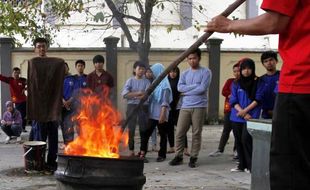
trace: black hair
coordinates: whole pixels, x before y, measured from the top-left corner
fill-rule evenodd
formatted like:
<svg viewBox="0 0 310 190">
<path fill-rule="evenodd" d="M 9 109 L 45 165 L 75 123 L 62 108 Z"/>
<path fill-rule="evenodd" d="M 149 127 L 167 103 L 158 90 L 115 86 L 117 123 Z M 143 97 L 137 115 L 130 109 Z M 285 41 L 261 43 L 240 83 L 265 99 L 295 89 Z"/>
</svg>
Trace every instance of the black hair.
<svg viewBox="0 0 310 190">
<path fill-rule="evenodd" d="M 264 60 L 269 58 L 273 58 L 277 61 L 278 61 L 277 54 L 276 52 L 272 51 L 265 51 L 267 52 L 263 52 L 261 56 L 261 62 L 263 65 Z"/>
<path fill-rule="evenodd" d="M 233 69 L 237 67 L 240 68 L 240 63 L 239 62 L 233 65 Z"/>
<path fill-rule="evenodd" d="M 198 49 L 195 49 L 189 53 L 192 54 L 196 54 L 199 58 L 200 61 L 201 57 L 201 52 L 200 48 L 196 48 Z"/>
<path fill-rule="evenodd" d="M 248 58 L 243 58 L 245 59 L 240 60 L 240 78 L 238 79 L 241 89 L 245 90 L 248 96 L 251 100 L 255 100 L 256 93 L 257 87 L 257 83 L 255 71 L 255 63 L 252 59 Z M 251 75 L 247 77 L 244 77 L 242 74 L 242 70 L 246 68 L 250 68 L 252 71 Z"/>
<path fill-rule="evenodd" d="M 105 61 L 104 57 L 101 55 L 97 55 L 95 56 L 94 56 L 93 60 L 93 64 L 98 63 L 104 63 Z"/>
<path fill-rule="evenodd" d="M 20 71 L 21 69 L 17 67 L 15 67 L 14 66 L 13 71 Z"/>
<path fill-rule="evenodd" d="M 63 63 L 69 68 L 68 63 L 66 62 Z"/>
<path fill-rule="evenodd" d="M 35 46 L 36 48 L 36 44 L 39 43 L 45 43 L 48 47 L 49 45 L 49 43 L 47 39 L 45 38 L 39 37 L 37 38 L 33 41 L 34 48 Z"/>
<path fill-rule="evenodd" d="M 75 63 L 75 67 L 76 67 L 78 63 L 79 65 L 79 63 L 83 65 L 85 68 L 85 61 L 81 59 L 77 60 Z"/>
<path fill-rule="evenodd" d="M 135 63 L 133 65 L 133 69 L 136 69 L 138 67 L 142 67 L 146 69 L 146 65 L 141 61 L 137 60 L 139 61 L 135 61 Z M 136 74 L 134 70 L 133 73 L 134 76 Z"/>
</svg>

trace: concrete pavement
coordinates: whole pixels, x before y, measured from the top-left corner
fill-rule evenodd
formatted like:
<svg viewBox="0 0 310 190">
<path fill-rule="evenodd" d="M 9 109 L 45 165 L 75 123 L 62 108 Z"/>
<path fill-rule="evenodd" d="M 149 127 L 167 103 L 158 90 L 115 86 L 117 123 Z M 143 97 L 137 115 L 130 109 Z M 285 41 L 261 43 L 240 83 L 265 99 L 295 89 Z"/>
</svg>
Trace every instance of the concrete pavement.
<svg viewBox="0 0 310 190">
<path fill-rule="evenodd" d="M 144 164 L 144 174 L 146 177 L 146 182 L 144 186 L 144 190 L 194 190 L 198 189 L 217 190 L 241 190 L 250 189 L 250 182 L 251 174 L 243 172 L 241 173 L 231 173 L 230 169 L 235 167 L 236 163 L 232 159 L 232 152 L 233 140 L 232 133 L 223 155 L 216 157 L 209 157 L 208 154 L 217 148 L 222 129 L 222 125 L 209 125 L 204 127 L 202 141 L 203 139 L 202 148 L 198 160 L 198 167 L 193 169 L 188 167 L 189 157 L 184 156 L 184 164 L 179 166 L 169 166 L 168 162 L 173 158 L 174 154 L 168 154 L 166 160 L 160 163 L 156 162 L 157 154 L 156 152 L 149 152 L 147 156 L 149 163 Z M 56 182 L 55 177 L 41 174 L 24 174 L 24 168 L 23 149 L 22 144 L 17 144 L 13 142 L 12 144 L 4 144 L 5 135 L 1 130 L 0 139 L 0 190 L 56 190 Z M 29 132 L 22 134 L 22 139 L 27 141 Z M 191 144 L 191 132 L 188 133 L 189 147 Z M 59 136 L 59 140 L 62 140 L 62 135 L 60 131 Z M 27 131 L 31 130 L 28 126 Z M 139 142 L 138 138 L 135 142 Z"/>
</svg>

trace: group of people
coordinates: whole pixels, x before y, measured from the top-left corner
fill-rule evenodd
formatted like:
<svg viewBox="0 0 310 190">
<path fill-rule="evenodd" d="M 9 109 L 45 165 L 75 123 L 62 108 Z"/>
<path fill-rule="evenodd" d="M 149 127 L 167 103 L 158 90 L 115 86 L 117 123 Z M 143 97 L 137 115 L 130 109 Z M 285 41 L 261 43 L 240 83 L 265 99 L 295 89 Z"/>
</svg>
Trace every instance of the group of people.
<svg viewBox="0 0 310 190">
<path fill-rule="evenodd" d="M 125 84 L 121 95 L 127 100 L 127 116 L 134 114 L 130 119 L 128 126 L 129 132 L 129 149 L 132 156 L 136 155 L 148 162 L 146 156 L 148 145 L 148 141 L 154 130 L 157 127 L 160 137 L 160 148 L 158 152 L 157 162 L 161 162 L 166 159 L 167 149 L 167 143 L 169 139 L 170 149 L 175 151 L 175 157 L 170 163 L 170 165 L 177 165 L 181 163 L 184 153 L 189 154 L 183 149 L 187 148 L 187 144 L 186 134 L 192 124 L 192 145 L 189 166 L 196 167 L 196 163 L 201 146 L 201 135 L 202 129 L 205 119 L 205 114 L 208 100 L 207 95 L 211 80 L 211 71 L 207 68 L 200 65 L 201 53 L 201 49 L 196 49 L 187 56 L 187 60 L 190 67 L 180 75 L 180 70 L 176 67 L 170 72 L 168 77 L 166 77 L 161 81 L 141 108 L 137 112 L 132 113 L 134 109 L 145 95 L 146 89 L 150 86 L 150 81 L 145 74 L 147 70 L 152 73 L 152 80 L 156 80 L 164 70 L 164 66 L 160 63 L 156 63 L 149 68 L 145 68 L 145 64 L 138 61 L 133 66 L 134 72 L 134 76 L 128 79 Z M 134 148 L 135 127 L 137 119 L 139 123 L 139 129 L 141 141 L 140 150 L 135 155 Z M 174 136 L 174 130 L 176 124 L 177 126 L 176 134 Z"/>
<path fill-rule="evenodd" d="M 266 70 L 266 73 L 260 77 L 257 77 L 255 73 L 255 65 L 253 60 L 248 58 L 241 59 L 239 62 L 233 65 L 233 70 L 234 78 L 229 78 L 225 83 L 222 90 L 222 94 L 225 98 L 224 107 L 224 122 L 223 129 L 218 149 L 209 155 L 214 157 L 221 155 L 224 151 L 225 146 L 228 140 L 231 131 L 233 131 L 235 139 L 234 150 L 237 154 L 235 158 L 239 160 L 237 167 L 232 169 L 231 172 L 251 171 L 252 145 L 252 139 L 246 128 L 246 121 L 253 118 L 256 119 L 260 118 L 267 119 L 272 119 L 273 113 L 273 109 L 277 92 L 277 86 L 279 79 L 280 72 L 276 68 L 278 61 L 277 53 L 273 51 L 267 51 L 261 54 L 261 62 Z"/>
<path fill-rule="evenodd" d="M 0 80 L 9 84 L 11 95 L 11 100 L 7 101 L 5 105 L 7 110 L 3 115 L 1 121 L 1 127 L 7 136 L 5 143 L 9 143 L 12 138 L 17 137 L 17 142 L 21 142 L 21 131 L 26 132 L 26 119 L 31 123 L 31 130 L 29 136 L 29 141 L 48 141 L 48 151 L 46 165 L 46 172 L 51 173 L 57 169 L 57 161 L 56 163 L 58 148 L 58 127 L 61 127 L 65 146 L 74 139 L 74 123 L 71 118 L 78 108 L 79 103 L 78 98 L 83 88 L 87 88 L 100 97 L 104 89 L 109 89 L 114 87 L 114 81 L 112 76 L 107 72 L 103 68 L 106 59 L 101 55 L 97 55 L 93 57 L 94 71 L 87 75 L 84 74 L 85 64 L 85 60 L 76 60 L 75 65 L 77 75 L 70 75 L 68 64 L 62 59 L 46 57 L 49 44 L 45 38 L 38 38 L 34 40 L 34 50 L 37 56 L 29 61 L 28 70 L 28 81 L 24 78 L 20 77 L 20 68 L 13 68 L 13 77 L 7 77 L 0 74 Z M 27 90 L 28 97 L 24 94 Z M 62 92 L 62 94 L 57 94 L 57 92 Z"/>
</svg>

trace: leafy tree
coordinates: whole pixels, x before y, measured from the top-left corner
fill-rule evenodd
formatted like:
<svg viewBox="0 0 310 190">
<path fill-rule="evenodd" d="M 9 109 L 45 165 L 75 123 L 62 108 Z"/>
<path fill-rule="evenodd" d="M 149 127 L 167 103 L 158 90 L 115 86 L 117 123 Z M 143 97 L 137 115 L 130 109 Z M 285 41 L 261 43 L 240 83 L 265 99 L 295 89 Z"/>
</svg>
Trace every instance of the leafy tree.
<svg viewBox="0 0 310 190">
<path fill-rule="evenodd" d="M 42 35 L 50 39 L 51 42 L 60 26 L 61 26 L 69 19 L 72 12 L 86 13 L 94 21 L 104 23 L 106 28 L 116 27 L 117 26 L 121 28 L 128 41 L 130 48 L 138 53 L 139 59 L 148 64 L 148 58 L 151 45 L 150 39 L 151 23 L 151 16 L 152 18 L 154 8 L 164 10 L 167 3 L 178 5 L 182 0 L 165 1 L 153 0 L 147 0 L 143 1 L 139 0 L 106 0 L 99 8 L 103 9 L 98 12 L 98 6 L 94 7 L 93 1 L 89 0 L 44 0 L 46 1 L 38 0 L 25 1 L 21 0 L 15 0 L 8 1 L 2 0 L 0 4 L 0 33 L 13 38 L 15 42 L 20 44 L 16 37 L 22 37 L 26 42 Z M 135 28 L 138 30 L 133 30 L 128 22 L 135 22 L 138 27 Z M 200 12 L 205 11 L 202 6 L 197 6 L 196 9 Z M 177 9 L 169 11 L 172 14 L 178 14 Z M 167 27 L 167 32 L 170 32 L 174 26 Z M 199 27 L 196 20 L 195 25 L 198 30 Z M 90 11 L 94 8 L 96 8 L 97 12 Z M 135 13 L 131 13 L 132 9 L 134 9 Z M 109 10 L 107 12 L 106 6 Z"/>
</svg>

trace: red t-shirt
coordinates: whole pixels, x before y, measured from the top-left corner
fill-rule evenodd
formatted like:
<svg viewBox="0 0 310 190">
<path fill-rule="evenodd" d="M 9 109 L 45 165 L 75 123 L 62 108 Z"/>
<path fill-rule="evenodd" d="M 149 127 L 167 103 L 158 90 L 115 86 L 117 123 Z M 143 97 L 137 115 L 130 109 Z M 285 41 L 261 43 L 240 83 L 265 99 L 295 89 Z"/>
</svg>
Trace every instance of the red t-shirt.
<svg viewBox="0 0 310 190">
<path fill-rule="evenodd" d="M 105 85 L 111 88 L 114 87 L 114 82 L 113 78 L 108 72 L 104 71 L 103 72 L 100 76 L 97 75 L 95 71 L 94 71 L 87 75 L 87 87 L 91 89 L 92 90 L 97 93 L 101 93 L 103 90 L 104 85 Z"/>
<path fill-rule="evenodd" d="M 264 0 L 261 6 L 261 8 L 265 10 L 269 10 L 283 14 L 291 17 L 290 23 L 285 31 L 279 34 L 279 52 L 284 62 L 281 70 L 279 84 L 279 92 L 286 93 L 306 94 L 310 94 L 310 0 L 283 0 L 279 1 L 273 0 Z"/>
<path fill-rule="evenodd" d="M 8 77 L 1 75 L 0 76 L 0 80 L 4 82 L 9 84 L 10 88 L 11 97 L 13 102 L 15 103 L 19 103 L 27 101 L 26 100 L 25 90 L 26 86 L 26 79 L 24 78 L 15 79 L 12 77 Z"/>
<path fill-rule="evenodd" d="M 229 103 L 229 97 L 231 94 L 231 90 L 232 84 L 235 79 L 236 78 L 229 78 L 225 83 L 222 90 L 222 94 L 225 98 L 224 107 L 224 113 L 229 113 L 231 111 L 231 107 Z"/>
</svg>

